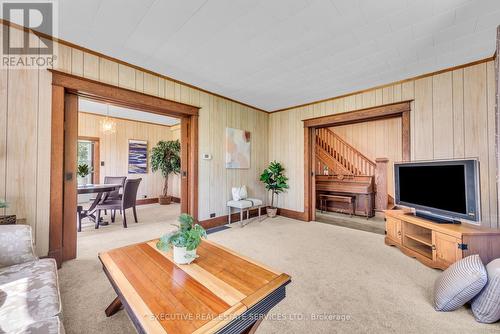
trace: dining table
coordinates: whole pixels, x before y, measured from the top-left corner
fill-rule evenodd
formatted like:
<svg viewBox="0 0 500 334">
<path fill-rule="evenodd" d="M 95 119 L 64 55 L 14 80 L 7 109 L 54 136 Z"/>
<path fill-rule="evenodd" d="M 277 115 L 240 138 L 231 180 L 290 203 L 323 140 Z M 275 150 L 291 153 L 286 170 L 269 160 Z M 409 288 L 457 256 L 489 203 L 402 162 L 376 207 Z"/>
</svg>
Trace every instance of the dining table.
<svg viewBox="0 0 500 334">
<path fill-rule="evenodd" d="M 97 194 L 93 201 L 88 209 L 81 211 L 82 218 L 88 218 L 95 223 L 97 218 L 95 214 L 97 205 L 105 201 L 109 194 L 109 192 L 120 189 L 123 186 L 120 184 L 87 184 L 83 185 L 78 185 L 77 190 L 77 194 Z M 101 218 L 98 225 L 105 226 L 109 224 Z"/>
</svg>

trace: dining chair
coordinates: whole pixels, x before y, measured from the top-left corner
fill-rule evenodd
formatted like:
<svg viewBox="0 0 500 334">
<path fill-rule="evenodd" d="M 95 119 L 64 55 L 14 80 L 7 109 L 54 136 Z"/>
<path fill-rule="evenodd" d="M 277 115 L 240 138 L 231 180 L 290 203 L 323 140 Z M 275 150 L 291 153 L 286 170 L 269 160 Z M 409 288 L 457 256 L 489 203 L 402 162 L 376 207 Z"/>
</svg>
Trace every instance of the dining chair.
<svg viewBox="0 0 500 334">
<path fill-rule="evenodd" d="M 104 179 L 104 184 L 121 184 L 123 189 L 125 182 L 127 178 L 126 176 L 105 176 Z M 120 194 L 120 189 L 118 189 L 108 193 L 108 198 L 111 200 L 121 200 L 122 194 Z"/>
<path fill-rule="evenodd" d="M 126 176 L 105 176 L 104 179 L 104 184 L 121 184 L 121 189 L 117 189 L 108 193 L 106 198 L 112 200 L 121 200 L 123 194 L 119 192 L 124 190 L 123 189 L 125 182 L 127 178 Z M 104 214 L 107 215 L 107 210 L 104 210 Z M 119 214 L 122 214 L 121 210 Z"/>
<path fill-rule="evenodd" d="M 123 211 L 123 224 L 124 228 L 127 228 L 126 209 L 132 208 L 135 222 L 137 223 L 136 201 L 138 188 L 142 178 L 136 179 L 128 179 L 126 180 L 123 188 L 123 192 L 121 200 L 111 200 L 107 199 L 102 203 L 97 205 L 96 208 L 97 212 L 95 229 L 99 229 L 99 223 L 101 210 L 111 210 L 111 221 L 114 222 L 115 220 L 115 211 L 119 210 Z"/>
</svg>

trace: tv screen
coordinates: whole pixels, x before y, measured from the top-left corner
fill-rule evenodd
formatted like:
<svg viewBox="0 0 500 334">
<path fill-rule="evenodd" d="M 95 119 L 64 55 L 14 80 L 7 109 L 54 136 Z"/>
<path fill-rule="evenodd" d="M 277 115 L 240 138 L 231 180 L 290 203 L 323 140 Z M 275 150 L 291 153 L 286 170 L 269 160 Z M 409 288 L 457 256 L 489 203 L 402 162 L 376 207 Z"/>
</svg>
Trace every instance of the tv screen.
<svg viewBox="0 0 500 334">
<path fill-rule="evenodd" d="M 453 165 L 449 166 L 429 166 L 401 167 L 399 173 L 400 195 L 400 200 L 409 203 L 465 214 L 467 213 L 465 179 L 465 167 L 462 165 Z"/>
<path fill-rule="evenodd" d="M 415 208 L 418 214 L 429 214 L 451 220 L 464 219 L 476 221 L 480 220 L 479 195 L 479 187 L 478 160 L 471 159 L 467 160 L 433 161 L 429 162 L 395 163 L 395 190 L 396 204 L 407 206 Z"/>
</svg>

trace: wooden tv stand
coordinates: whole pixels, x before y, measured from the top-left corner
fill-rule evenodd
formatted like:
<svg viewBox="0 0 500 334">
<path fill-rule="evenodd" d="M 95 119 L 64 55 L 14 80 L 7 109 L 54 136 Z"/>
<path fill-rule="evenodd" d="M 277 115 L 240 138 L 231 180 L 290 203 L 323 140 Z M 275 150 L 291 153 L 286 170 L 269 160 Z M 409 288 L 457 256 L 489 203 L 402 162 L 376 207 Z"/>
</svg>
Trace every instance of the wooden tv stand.
<svg viewBox="0 0 500 334">
<path fill-rule="evenodd" d="M 500 257 L 500 229 L 485 228 L 465 223 L 459 224 L 439 224 L 416 216 L 402 210 L 386 210 L 385 214 L 386 222 L 386 231 L 385 244 L 392 246 L 396 246 L 405 254 L 418 260 L 424 264 L 433 268 L 444 269 L 460 259 L 473 254 L 479 254 L 484 264 L 488 263 L 492 260 Z"/>
</svg>

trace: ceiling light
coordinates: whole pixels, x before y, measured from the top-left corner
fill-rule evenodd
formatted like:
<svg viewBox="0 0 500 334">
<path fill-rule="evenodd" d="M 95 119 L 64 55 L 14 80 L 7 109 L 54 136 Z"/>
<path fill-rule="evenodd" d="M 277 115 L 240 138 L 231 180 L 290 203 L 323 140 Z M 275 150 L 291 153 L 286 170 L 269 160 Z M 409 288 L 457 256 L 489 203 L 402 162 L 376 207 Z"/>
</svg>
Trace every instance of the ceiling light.
<svg viewBox="0 0 500 334">
<path fill-rule="evenodd" d="M 116 123 L 113 119 L 109 117 L 109 103 L 107 106 L 107 113 L 105 119 L 101 120 L 100 123 L 102 133 L 111 134 L 116 132 Z"/>
</svg>

